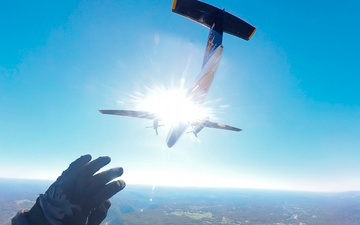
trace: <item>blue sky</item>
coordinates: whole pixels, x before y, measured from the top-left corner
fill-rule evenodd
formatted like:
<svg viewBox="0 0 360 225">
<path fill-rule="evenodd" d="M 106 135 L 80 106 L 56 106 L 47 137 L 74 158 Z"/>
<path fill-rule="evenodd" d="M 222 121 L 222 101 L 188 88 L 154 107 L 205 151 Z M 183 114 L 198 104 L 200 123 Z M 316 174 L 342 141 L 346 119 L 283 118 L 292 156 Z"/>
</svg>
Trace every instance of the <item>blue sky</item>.
<svg viewBox="0 0 360 225">
<path fill-rule="evenodd" d="M 94 156 L 109 155 L 112 159 L 111 166 L 123 166 L 125 171 L 123 178 L 128 183 L 143 183 L 157 185 L 204 186 L 220 186 L 248 188 L 323 191 L 339 191 L 360 190 L 360 93 L 359 44 L 358 1 L 324 3 L 307 0 L 299 2 L 270 1 L 206 1 L 247 21 L 259 29 L 249 42 L 224 34 L 224 55 L 206 102 L 216 113 L 214 120 L 242 128 L 243 132 L 237 133 L 207 129 L 199 133 L 200 143 L 191 135 L 184 135 L 173 148 L 168 149 L 165 142 L 167 129 L 160 129 L 157 137 L 152 129 L 145 129 L 152 121 L 101 115 L 97 109 L 131 109 L 134 95 L 141 93 L 146 94 L 146 87 L 179 87 L 181 78 L 189 82 L 195 78 L 200 70 L 208 32 L 206 28 L 171 12 L 172 1 L 153 2 L 147 1 L 55 1 L 17 2 L 5 0 L 0 3 L 0 151 L 1 177 L 53 179 L 74 159 L 87 152 Z"/>
</svg>

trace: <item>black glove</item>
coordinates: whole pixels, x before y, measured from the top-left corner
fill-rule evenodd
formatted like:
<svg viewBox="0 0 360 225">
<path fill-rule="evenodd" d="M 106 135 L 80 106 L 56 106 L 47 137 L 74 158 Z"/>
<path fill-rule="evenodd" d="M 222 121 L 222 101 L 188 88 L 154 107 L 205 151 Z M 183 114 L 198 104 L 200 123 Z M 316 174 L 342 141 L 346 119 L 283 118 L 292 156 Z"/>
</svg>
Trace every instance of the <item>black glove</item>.
<svg viewBox="0 0 360 225">
<path fill-rule="evenodd" d="M 107 200 L 97 208 L 90 212 L 90 216 L 89 214 L 88 219 L 87 225 L 98 225 L 106 218 L 108 209 L 110 208 L 111 204 L 109 200 Z"/>
<path fill-rule="evenodd" d="M 29 225 L 41 225 L 45 224 L 58 225 L 98 225 L 106 217 L 107 211 L 110 206 L 108 199 L 125 187 L 124 181 L 118 180 L 111 182 L 110 181 L 122 175 L 123 171 L 121 167 L 114 168 L 95 174 L 100 169 L 110 162 L 110 157 L 100 157 L 92 161 L 90 155 L 84 155 L 79 158 L 70 164 L 69 168 L 63 172 L 61 176 L 53 183 L 45 193 L 40 195 L 32 209 L 26 215 Z"/>
</svg>

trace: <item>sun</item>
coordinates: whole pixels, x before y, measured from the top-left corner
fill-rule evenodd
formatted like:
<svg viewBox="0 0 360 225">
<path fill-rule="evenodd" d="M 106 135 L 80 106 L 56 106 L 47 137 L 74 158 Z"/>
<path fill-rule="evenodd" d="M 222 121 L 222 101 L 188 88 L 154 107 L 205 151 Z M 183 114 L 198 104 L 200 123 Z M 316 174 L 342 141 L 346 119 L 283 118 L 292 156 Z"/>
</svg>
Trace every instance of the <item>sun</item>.
<svg viewBox="0 0 360 225">
<path fill-rule="evenodd" d="M 200 121 L 208 117 L 211 111 L 203 105 L 198 104 L 191 100 L 187 95 L 187 90 L 180 87 L 178 88 L 148 88 L 148 94 L 144 95 L 143 94 L 141 98 L 137 98 L 137 101 L 135 105 L 136 110 L 146 111 L 155 114 L 159 119 L 165 126 L 175 126 L 181 123 L 190 124 Z"/>
</svg>

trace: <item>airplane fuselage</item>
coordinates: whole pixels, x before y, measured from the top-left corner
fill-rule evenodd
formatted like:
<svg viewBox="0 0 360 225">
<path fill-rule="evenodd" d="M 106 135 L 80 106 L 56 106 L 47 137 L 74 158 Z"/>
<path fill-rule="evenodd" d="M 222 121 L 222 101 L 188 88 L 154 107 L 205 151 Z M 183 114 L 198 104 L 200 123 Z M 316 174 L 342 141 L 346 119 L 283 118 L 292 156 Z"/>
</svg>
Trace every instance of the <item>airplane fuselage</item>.
<svg viewBox="0 0 360 225">
<path fill-rule="evenodd" d="M 221 44 L 213 53 L 202 69 L 199 75 L 199 78 L 193 87 L 188 91 L 187 95 L 194 103 L 201 104 L 204 102 L 212 83 L 221 60 L 223 52 L 223 47 Z M 171 127 L 170 127 L 167 138 L 166 142 L 168 147 L 172 147 L 177 141 L 185 131 L 190 124 L 182 122 Z"/>
</svg>

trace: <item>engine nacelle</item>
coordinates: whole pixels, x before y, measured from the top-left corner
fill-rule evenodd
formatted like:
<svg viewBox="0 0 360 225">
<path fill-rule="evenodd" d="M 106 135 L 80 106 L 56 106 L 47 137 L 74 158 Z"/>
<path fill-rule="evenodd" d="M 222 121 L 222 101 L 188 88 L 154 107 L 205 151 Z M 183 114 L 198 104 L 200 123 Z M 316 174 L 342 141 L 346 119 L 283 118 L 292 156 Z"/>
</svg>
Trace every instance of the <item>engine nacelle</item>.
<svg viewBox="0 0 360 225">
<path fill-rule="evenodd" d="M 193 126 L 193 132 L 196 137 L 197 137 L 197 133 L 199 133 L 205 126 L 208 121 L 207 119 L 205 120 L 203 120 L 198 123 L 197 124 Z"/>
</svg>

